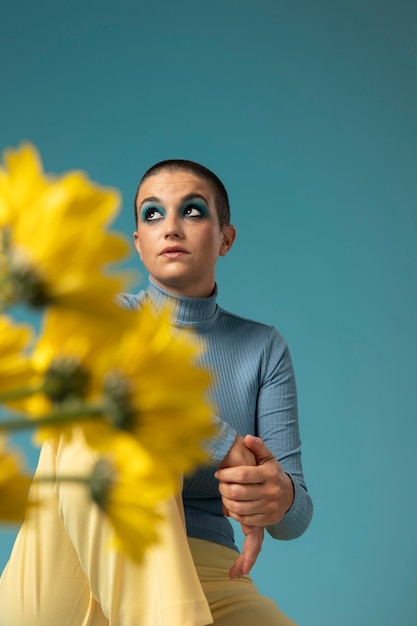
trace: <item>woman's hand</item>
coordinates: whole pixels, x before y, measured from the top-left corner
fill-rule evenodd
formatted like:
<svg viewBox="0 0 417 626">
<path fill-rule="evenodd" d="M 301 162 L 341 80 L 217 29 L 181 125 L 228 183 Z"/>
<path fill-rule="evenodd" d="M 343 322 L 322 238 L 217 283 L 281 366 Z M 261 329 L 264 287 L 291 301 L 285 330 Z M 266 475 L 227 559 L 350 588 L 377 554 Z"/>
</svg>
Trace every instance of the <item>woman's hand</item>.
<svg viewBox="0 0 417 626">
<path fill-rule="evenodd" d="M 234 442 L 228 453 L 220 464 L 218 469 L 242 466 L 256 466 L 257 463 L 255 455 L 245 443 L 244 438 L 239 434 L 237 434 Z"/>
<path fill-rule="evenodd" d="M 231 467 L 223 467 L 216 472 L 215 476 L 219 481 L 219 490 L 222 496 L 223 504 L 231 518 L 244 525 L 262 527 L 279 522 L 291 507 L 294 497 L 294 489 L 291 479 L 283 470 L 279 462 L 265 445 L 261 439 L 247 434 L 244 440 L 244 444 L 254 455 L 257 465 L 243 465 Z"/>
<path fill-rule="evenodd" d="M 245 536 L 245 540 L 243 544 L 241 553 L 230 570 L 229 575 L 231 579 L 236 579 L 248 574 L 255 563 L 261 550 L 264 536 L 264 528 L 259 526 L 250 526 L 245 524 L 241 524 L 242 531 Z"/>
<path fill-rule="evenodd" d="M 253 566 L 261 550 L 264 535 L 264 531 L 263 527 L 241 524 L 242 530 L 246 537 L 242 547 L 242 551 L 229 572 L 230 579 L 236 579 L 248 574 Z M 245 444 L 243 437 L 238 434 L 233 445 L 219 467 L 222 468 L 256 466 L 256 459 L 255 455 Z M 229 512 L 223 501 L 223 513 L 229 517 Z"/>
<path fill-rule="evenodd" d="M 241 553 L 230 570 L 229 575 L 233 580 L 249 573 L 260 553 L 264 536 L 264 526 L 274 523 L 280 520 L 291 506 L 294 496 L 294 491 L 291 479 L 282 469 L 279 463 L 260 438 L 247 435 L 244 439 L 238 434 L 234 443 L 228 454 L 223 460 L 215 476 L 219 481 L 219 490 L 222 496 L 224 514 L 231 517 L 241 524 L 242 530 L 246 538 L 243 544 Z"/>
</svg>

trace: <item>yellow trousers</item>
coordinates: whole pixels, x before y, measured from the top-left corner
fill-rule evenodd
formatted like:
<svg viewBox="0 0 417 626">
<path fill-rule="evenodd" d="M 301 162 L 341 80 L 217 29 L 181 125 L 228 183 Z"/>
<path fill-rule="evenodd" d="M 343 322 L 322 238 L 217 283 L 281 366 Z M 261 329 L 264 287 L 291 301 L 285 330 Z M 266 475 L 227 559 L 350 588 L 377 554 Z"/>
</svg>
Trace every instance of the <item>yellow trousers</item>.
<svg viewBox="0 0 417 626">
<path fill-rule="evenodd" d="M 234 550 L 209 542 L 193 539 L 187 541 L 182 514 L 182 501 L 173 497 L 164 503 L 165 521 L 161 529 L 161 542 L 148 550 L 143 563 L 139 566 L 111 548 L 112 531 L 106 518 L 90 500 L 84 487 L 78 484 L 46 482 L 33 484 L 34 496 L 41 500 L 42 506 L 31 511 L 20 530 L 9 561 L 0 579 L 0 626 L 206 626 L 213 623 L 217 626 L 294 626 L 294 622 L 284 615 L 273 601 L 261 595 L 249 577 L 231 581 L 227 573 L 238 555 Z M 81 437 L 74 437 L 71 443 L 43 444 L 36 474 L 49 476 L 88 472 L 95 461 L 93 454 L 85 445 Z"/>
<path fill-rule="evenodd" d="M 205 626 L 212 623 L 211 614 L 195 570 L 188 545 L 181 514 L 182 505 L 173 497 L 164 504 L 166 520 L 161 530 L 161 542 L 147 551 L 144 563 L 140 567 L 110 548 L 112 533 L 106 518 L 90 500 L 83 486 L 69 483 L 37 483 L 32 486 L 36 496 L 42 500 L 42 506 L 32 511 L 20 530 L 9 561 L 0 580 L 0 626 Z M 37 471 L 38 475 L 70 474 L 88 472 L 95 460 L 91 452 L 77 436 L 69 445 L 60 441 L 57 445 L 43 444 Z"/>
<path fill-rule="evenodd" d="M 249 576 L 236 580 L 230 580 L 228 573 L 238 554 L 233 550 L 221 545 L 206 541 L 189 538 L 189 543 L 199 578 L 210 607 L 215 626 L 296 626 L 294 622 L 283 613 L 274 601 L 261 595 Z"/>
</svg>

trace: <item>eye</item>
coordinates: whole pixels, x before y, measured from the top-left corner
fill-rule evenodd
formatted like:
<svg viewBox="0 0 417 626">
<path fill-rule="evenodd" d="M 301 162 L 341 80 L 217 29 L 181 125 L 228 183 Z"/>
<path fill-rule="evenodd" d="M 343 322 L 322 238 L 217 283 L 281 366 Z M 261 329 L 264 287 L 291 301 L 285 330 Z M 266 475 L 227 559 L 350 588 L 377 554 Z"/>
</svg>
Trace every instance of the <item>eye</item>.
<svg viewBox="0 0 417 626">
<path fill-rule="evenodd" d="M 203 210 L 203 208 L 198 206 L 195 204 L 190 204 L 185 207 L 183 214 L 186 217 L 197 218 L 201 218 L 206 214 L 206 210 Z"/>
<path fill-rule="evenodd" d="M 163 216 L 161 210 L 155 207 L 148 207 L 143 209 L 141 217 L 142 217 L 142 221 L 147 222 L 155 221 L 163 218 Z"/>
</svg>

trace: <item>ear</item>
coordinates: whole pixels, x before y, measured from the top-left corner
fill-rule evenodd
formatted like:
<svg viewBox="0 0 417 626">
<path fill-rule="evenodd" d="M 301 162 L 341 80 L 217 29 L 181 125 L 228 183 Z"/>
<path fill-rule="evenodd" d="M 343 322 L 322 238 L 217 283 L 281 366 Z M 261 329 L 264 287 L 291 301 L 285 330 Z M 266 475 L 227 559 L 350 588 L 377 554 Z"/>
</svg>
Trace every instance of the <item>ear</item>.
<svg viewBox="0 0 417 626">
<path fill-rule="evenodd" d="M 133 234 L 134 242 L 135 247 L 142 261 L 141 249 L 138 234 L 136 230 Z"/>
<path fill-rule="evenodd" d="M 225 225 L 222 229 L 221 241 L 221 245 L 219 253 L 220 256 L 224 256 L 228 253 L 234 242 L 236 237 L 236 228 L 232 225 Z"/>
</svg>

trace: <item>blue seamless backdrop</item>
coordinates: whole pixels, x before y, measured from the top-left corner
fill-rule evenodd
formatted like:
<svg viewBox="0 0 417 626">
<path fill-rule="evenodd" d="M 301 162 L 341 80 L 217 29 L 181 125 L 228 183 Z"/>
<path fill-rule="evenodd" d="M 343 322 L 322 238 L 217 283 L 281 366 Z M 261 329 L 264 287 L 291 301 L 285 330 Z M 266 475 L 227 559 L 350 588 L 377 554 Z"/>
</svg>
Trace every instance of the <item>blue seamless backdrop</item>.
<svg viewBox="0 0 417 626">
<path fill-rule="evenodd" d="M 0 141 L 2 149 L 28 139 L 39 147 L 47 172 L 83 169 L 96 181 L 121 189 L 124 206 L 115 226 L 129 235 L 134 230 L 132 204 L 138 178 L 149 165 L 163 158 L 192 158 L 218 172 L 229 191 L 238 238 L 232 253 L 218 264 L 219 303 L 231 311 L 275 325 L 289 342 L 297 377 L 305 475 L 316 506 L 311 527 L 301 539 L 284 544 L 267 538 L 253 573 L 256 583 L 302 626 L 414 626 L 417 622 L 415 456 L 416 427 L 417 143 L 417 7 L 412 1 L 287 2 L 226 0 L 144 3 L 131 0 L 118 1 L 6 0 L 0 6 Z M 8 559 L 16 529 L 0 531 L 0 571 Z M 38 452 L 27 437 L 18 438 L 34 467 Z M 138 285 L 147 279 L 142 268 Z M 130 265 L 140 267 L 133 255 Z"/>
</svg>

